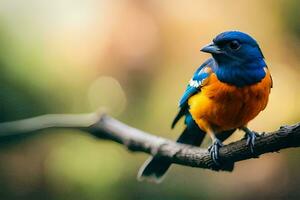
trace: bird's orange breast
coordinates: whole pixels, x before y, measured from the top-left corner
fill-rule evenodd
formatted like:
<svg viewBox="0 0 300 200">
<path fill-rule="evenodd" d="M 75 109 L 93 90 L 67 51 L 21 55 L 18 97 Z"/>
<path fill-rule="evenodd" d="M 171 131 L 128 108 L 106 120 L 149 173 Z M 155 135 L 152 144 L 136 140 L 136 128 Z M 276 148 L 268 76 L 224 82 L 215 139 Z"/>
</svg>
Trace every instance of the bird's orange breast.
<svg viewBox="0 0 300 200">
<path fill-rule="evenodd" d="M 209 128 L 217 132 L 241 127 L 247 125 L 248 122 L 254 118 L 266 107 L 272 83 L 271 77 L 267 69 L 266 77 L 259 82 L 250 86 L 238 87 L 221 82 L 217 78 L 215 74 L 211 74 L 206 85 L 202 87 L 200 92 L 191 97 L 188 102 L 190 108 L 190 112 L 196 122 L 200 128 L 206 131 Z"/>
</svg>

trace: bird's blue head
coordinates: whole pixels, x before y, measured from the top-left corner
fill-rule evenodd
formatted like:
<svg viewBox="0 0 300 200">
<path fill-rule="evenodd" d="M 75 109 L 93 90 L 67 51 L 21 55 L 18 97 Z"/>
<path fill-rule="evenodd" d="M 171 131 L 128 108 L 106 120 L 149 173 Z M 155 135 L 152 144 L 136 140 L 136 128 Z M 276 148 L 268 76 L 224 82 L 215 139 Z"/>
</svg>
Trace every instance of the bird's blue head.
<svg viewBox="0 0 300 200">
<path fill-rule="evenodd" d="M 212 43 L 202 48 L 201 51 L 211 53 L 217 64 L 216 72 L 218 79 L 224 82 L 235 85 L 241 87 L 253 84 L 258 82 L 265 77 L 265 73 L 264 68 L 266 65 L 262 52 L 257 42 L 249 35 L 245 33 L 238 31 L 228 31 L 220 34 L 214 38 Z"/>
</svg>

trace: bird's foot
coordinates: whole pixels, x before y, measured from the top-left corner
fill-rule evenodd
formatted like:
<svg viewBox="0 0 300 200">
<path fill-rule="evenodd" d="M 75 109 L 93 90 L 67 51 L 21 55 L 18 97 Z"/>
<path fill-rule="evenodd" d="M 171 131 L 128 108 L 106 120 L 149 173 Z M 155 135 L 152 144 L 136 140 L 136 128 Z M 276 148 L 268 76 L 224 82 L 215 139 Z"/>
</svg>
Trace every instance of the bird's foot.
<svg viewBox="0 0 300 200">
<path fill-rule="evenodd" d="M 248 129 L 244 130 L 246 134 L 246 144 L 250 147 L 251 153 L 255 154 L 253 153 L 255 153 L 254 149 L 255 143 L 256 138 L 260 135 L 259 134 L 255 132 Z"/>
<path fill-rule="evenodd" d="M 211 156 L 213 161 L 217 166 L 221 166 L 219 155 L 219 151 L 220 147 L 224 146 L 223 145 L 222 143 L 219 139 L 215 139 L 213 142 L 213 143 L 208 149 L 209 152 Z"/>
</svg>

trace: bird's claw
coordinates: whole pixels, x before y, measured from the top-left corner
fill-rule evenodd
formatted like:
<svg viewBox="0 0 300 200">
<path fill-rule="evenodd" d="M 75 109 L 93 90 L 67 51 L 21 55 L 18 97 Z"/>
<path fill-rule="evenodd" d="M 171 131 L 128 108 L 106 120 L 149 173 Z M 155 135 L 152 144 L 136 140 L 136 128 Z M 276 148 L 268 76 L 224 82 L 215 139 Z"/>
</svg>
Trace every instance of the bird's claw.
<svg viewBox="0 0 300 200">
<path fill-rule="evenodd" d="M 254 150 L 255 142 L 256 138 L 260 135 L 259 134 L 253 131 L 247 131 L 246 134 L 246 144 L 250 147 L 251 153 L 252 153 L 256 152 Z"/>
<path fill-rule="evenodd" d="M 219 152 L 220 146 L 221 148 L 223 146 L 222 142 L 218 139 L 216 139 L 213 143 L 208 149 L 209 152 L 211 156 L 214 163 L 218 166 L 220 166 L 221 165 L 219 156 Z"/>
</svg>

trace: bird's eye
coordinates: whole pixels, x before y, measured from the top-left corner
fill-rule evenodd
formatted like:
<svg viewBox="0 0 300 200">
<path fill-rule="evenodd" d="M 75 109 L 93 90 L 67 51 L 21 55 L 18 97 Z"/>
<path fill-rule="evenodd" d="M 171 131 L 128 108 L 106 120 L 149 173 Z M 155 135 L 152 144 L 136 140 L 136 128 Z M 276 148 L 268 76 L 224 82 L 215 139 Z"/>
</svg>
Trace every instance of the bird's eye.
<svg viewBox="0 0 300 200">
<path fill-rule="evenodd" d="M 232 40 L 229 44 L 230 49 L 234 50 L 238 50 L 240 47 L 241 46 L 239 42 L 235 40 L 233 42 Z"/>
</svg>

